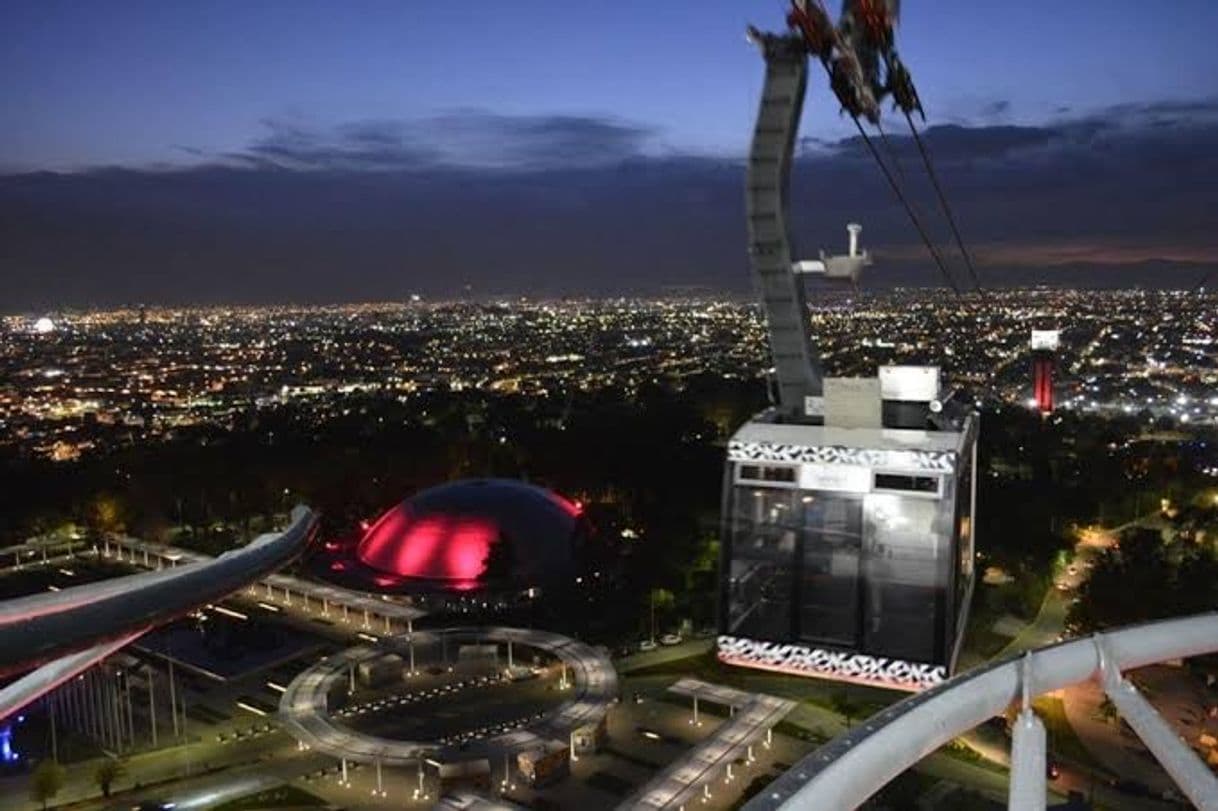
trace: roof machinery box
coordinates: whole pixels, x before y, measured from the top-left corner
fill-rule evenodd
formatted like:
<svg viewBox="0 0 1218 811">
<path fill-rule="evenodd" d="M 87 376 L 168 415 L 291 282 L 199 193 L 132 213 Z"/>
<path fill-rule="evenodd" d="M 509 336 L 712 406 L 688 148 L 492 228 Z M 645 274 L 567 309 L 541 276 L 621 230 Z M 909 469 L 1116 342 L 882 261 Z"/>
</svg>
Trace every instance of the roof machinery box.
<svg viewBox="0 0 1218 811">
<path fill-rule="evenodd" d="M 940 370 L 938 366 L 882 366 L 879 370 L 880 392 L 881 398 L 886 401 L 931 402 L 939 399 L 941 391 Z"/>
<path fill-rule="evenodd" d="M 825 378 L 823 382 L 824 390 L 824 424 L 845 428 L 879 428 L 882 424 L 882 414 L 879 382 L 874 378 Z"/>
</svg>

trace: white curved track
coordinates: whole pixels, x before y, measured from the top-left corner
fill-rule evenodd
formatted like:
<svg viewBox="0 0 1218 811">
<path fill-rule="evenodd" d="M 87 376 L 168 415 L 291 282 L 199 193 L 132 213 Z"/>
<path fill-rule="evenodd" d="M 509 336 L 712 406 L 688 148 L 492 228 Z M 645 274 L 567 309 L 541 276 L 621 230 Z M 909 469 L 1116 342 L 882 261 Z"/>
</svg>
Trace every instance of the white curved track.
<svg viewBox="0 0 1218 811">
<path fill-rule="evenodd" d="M 144 573 L 0 603 L 0 669 L 15 672 L 41 665 L 0 690 L 0 719 L 5 718 L 116 651 L 158 625 L 240 589 L 288 563 L 305 549 L 315 534 L 318 517 L 305 506 L 294 509 L 290 526 L 281 532 L 264 534 L 244 547 L 210 559 L 157 572 Z"/>
<path fill-rule="evenodd" d="M 1091 680 L 1099 680 L 1121 714 L 1195 807 L 1204 811 L 1218 811 L 1218 779 L 1120 673 L 1144 665 L 1218 652 L 1218 612 L 1131 627 L 1045 648 L 959 675 L 939 687 L 910 697 L 882 711 L 859 726 L 811 753 L 744 806 L 745 811 L 769 811 L 773 809 L 852 809 L 858 807 L 892 779 L 957 736 L 1004 712 L 1013 702 L 1025 706 L 1017 723 L 1012 756 L 1012 786 L 1009 807 L 1020 810 L 1045 808 L 1045 777 L 1043 727 L 1027 703 L 1033 697 Z"/>
</svg>

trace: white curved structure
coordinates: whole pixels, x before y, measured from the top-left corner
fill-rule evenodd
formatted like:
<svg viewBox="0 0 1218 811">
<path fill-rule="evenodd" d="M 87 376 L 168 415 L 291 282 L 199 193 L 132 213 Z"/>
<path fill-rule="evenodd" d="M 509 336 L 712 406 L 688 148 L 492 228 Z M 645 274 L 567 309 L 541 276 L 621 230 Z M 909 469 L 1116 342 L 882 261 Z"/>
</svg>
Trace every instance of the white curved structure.
<svg viewBox="0 0 1218 811">
<path fill-rule="evenodd" d="M 279 716 L 290 735 L 311 748 L 340 759 L 393 766 L 414 765 L 420 758 L 441 755 L 446 748 L 436 742 L 395 740 L 358 732 L 332 719 L 328 703 L 329 693 L 345 684 L 354 667 L 392 652 L 394 648 L 362 645 L 323 659 L 298 675 L 280 697 Z M 608 659 L 586 644 L 555 633 L 538 630 L 501 627 L 478 627 L 414 632 L 414 643 L 434 646 L 442 637 L 458 641 L 511 643 L 546 652 L 565 663 L 572 675 L 574 695 L 542 719 L 523 729 L 506 732 L 484 741 L 487 747 L 516 751 L 547 738 L 564 737 L 576 729 L 602 720 L 618 694 L 617 673 Z M 402 636 L 385 642 L 408 646 L 410 636 Z"/>
<path fill-rule="evenodd" d="M 391 632 L 394 623 L 410 631 L 414 621 L 425 615 L 424 611 L 401 603 L 388 601 L 383 595 L 375 595 L 287 574 L 273 573 L 255 582 L 251 581 L 247 588 L 248 597 L 256 597 L 263 588 L 267 600 L 282 599 L 285 605 L 291 606 L 296 598 L 306 610 L 311 603 L 322 608 L 322 616 L 328 616 L 332 610 L 347 619 L 350 612 L 357 620 L 362 616 L 362 628 L 369 630 L 382 627 L 386 633 Z M 105 548 L 105 555 L 114 554 L 119 561 L 125 560 L 133 565 L 162 569 L 197 563 L 204 563 L 213 559 L 208 555 L 177 547 L 154 544 L 127 537 L 109 540 Z"/>
<path fill-rule="evenodd" d="M 895 777 L 956 737 L 1021 701 L 1024 707 L 1014 730 L 1010 807 L 1019 811 L 1045 808 L 1045 751 L 1043 726 L 1027 704 L 1032 697 L 1098 678 L 1118 711 L 1197 809 L 1218 811 L 1218 780 L 1120 672 L 1126 669 L 1218 651 L 1218 612 L 1142 625 L 1055 645 L 960 675 L 940 687 L 906 699 L 878 713 L 859 726 L 811 753 L 744 806 L 745 811 L 768 811 L 772 809 L 854 809 Z"/>
<path fill-rule="evenodd" d="M 7 717 L 155 627 L 238 590 L 289 563 L 303 551 L 314 537 L 318 517 L 301 505 L 292 512 L 292 524 L 281 532 L 262 535 L 241 549 L 229 551 L 216 558 L 164 570 L 108 580 L 51 593 L 20 598 L 0 604 L 0 672 L 13 673 L 38 666 L 0 691 L 0 719 Z"/>
</svg>

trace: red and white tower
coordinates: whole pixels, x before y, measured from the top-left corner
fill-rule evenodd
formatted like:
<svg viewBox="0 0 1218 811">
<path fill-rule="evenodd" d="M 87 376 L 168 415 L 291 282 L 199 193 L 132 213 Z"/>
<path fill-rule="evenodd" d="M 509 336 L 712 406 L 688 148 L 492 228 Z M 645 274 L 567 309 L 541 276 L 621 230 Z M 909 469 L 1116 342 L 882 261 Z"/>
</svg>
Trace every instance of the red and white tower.
<svg viewBox="0 0 1218 811">
<path fill-rule="evenodd" d="M 1044 415 L 1052 414 L 1055 405 L 1054 390 L 1054 372 L 1056 364 L 1056 357 L 1060 341 L 1060 332 L 1056 330 L 1043 330 L 1033 329 L 1031 335 L 1032 365 L 1033 380 L 1032 387 L 1034 406 Z"/>
</svg>

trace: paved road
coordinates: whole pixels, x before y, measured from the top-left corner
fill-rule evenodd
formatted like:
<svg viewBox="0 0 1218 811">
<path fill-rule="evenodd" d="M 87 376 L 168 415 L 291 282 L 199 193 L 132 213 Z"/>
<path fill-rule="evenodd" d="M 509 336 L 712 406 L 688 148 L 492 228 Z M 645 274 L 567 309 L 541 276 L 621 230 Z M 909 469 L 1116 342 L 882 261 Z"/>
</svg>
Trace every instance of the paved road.
<svg viewBox="0 0 1218 811">
<path fill-rule="evenodd" d="M 1067 613 L 1070 603 L 1066 595 L 1051 585 L 1047 591 L 1035 619 L 1030 623 L 1002 649 L 992 659 L 1001 660 L 1022 652 L 1051 644 L 1063 633 Z"/>
<path fill-rule="evenodd" d="M 706 653 L 712 649 L 715 640 L 712 638 L 691 639 L 674 646 L 660 646 L 651 651 L 642 651 L 614 660 L 614 665 L 618 672 L 623 674 L 642 669 Z"/>
<path fill-rule="evenodd" d="M 1064 690 L 1060 694 L 1068 721 L 1083 744 L 1108 773 L 1136 780 L 1157 789 L 1171 788 L 1171 781 L 1163 770 L 1137 741 L 1122 740 L 1117 726 L 1095 720 L 1101 696 L 1098 686 L 1083 685 Z M 1055 642 L 1064 632 L 1065 620 L 1075 591 L 1087 575 L 1089 562 L 1100 550 L 1110 547 L 1122 533 L 1156 518 L 1158 513 L 1152 513 L 1114 527 L 1084 530 L 1065 572 L 1048 590 L 1036 617 L 993 658 L 999 660 Z M 1052 786 L 1063 792 L 1074 790 L 1093 796 L 1106 807 L 1117 809 L 1163 809 L 1169 805 L 1114 791 L 1105 784 L 1104 775 L 1098 777 L 1077 766 L 1063 765 L 1062 775 Z M 996 763 L 1009 764 L 1009 744 L 988 739 L 984 730 L 976 730 L 963 737 L 976 752 Z M 1057 588 L 1059 583 L 1067 586 L 1065 590 Z"/>
</svg>

